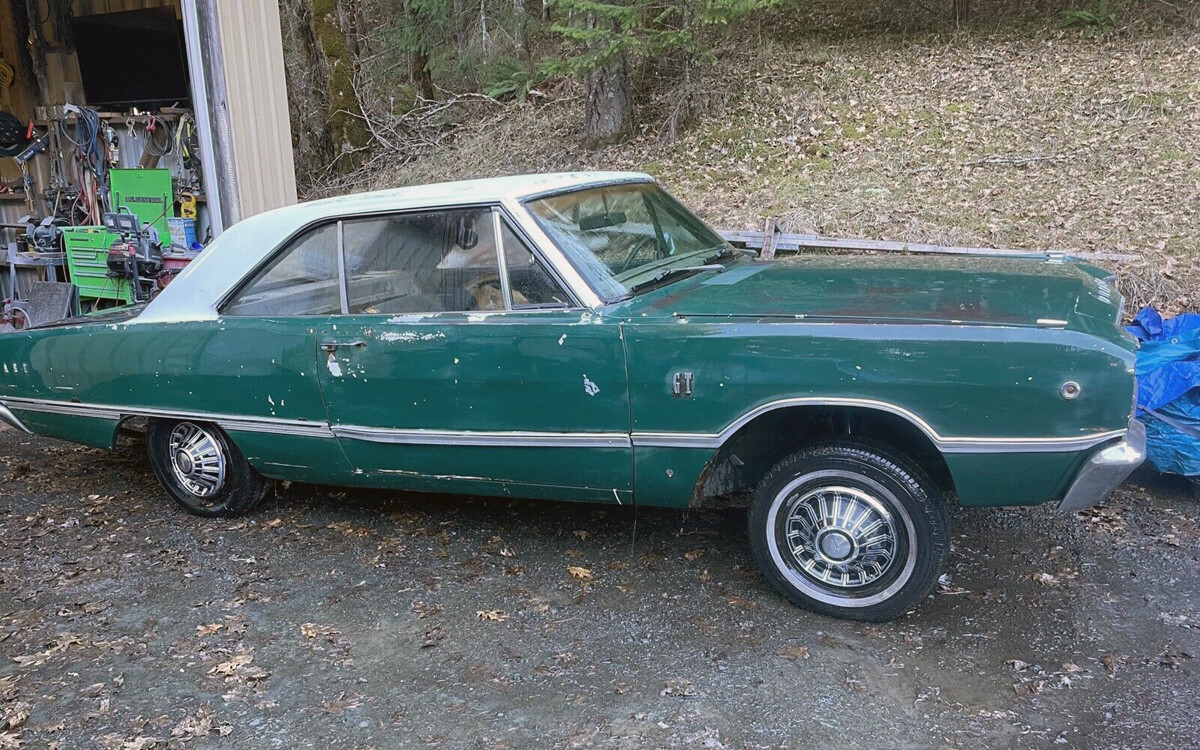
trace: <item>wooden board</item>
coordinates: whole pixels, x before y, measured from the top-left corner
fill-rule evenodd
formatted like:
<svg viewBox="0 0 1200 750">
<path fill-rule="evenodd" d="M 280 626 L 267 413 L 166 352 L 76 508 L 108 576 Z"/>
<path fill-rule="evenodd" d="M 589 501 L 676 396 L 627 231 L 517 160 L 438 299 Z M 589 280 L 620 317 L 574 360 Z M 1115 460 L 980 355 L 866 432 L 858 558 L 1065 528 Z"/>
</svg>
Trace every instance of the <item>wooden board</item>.
<svg viewBox="0 0 1200 750">
<path fill-rule="evenodd" d="M 942 246 L 925 243 L 909 243 L 851 238 L 823 237 L 815 235 L 792 233 L 772 233 L 772 242 L 766 243 L 766 233 L 762 231 L 719 229 L 718 233 L 729 243 L 754 249 L 767 247 L 770 251 L 770 258 L 763 252 L 763 260 L 772 258 L 781 251 L 798 252 L 805 249 L 818 249 L 869 252 L 895 252 L 919 254 L 936 254 L 993 257 L 1029 257 L 1066 256 L 1090 260 L 1128 261 L 1137 259 L 1141 256 L 1129 254 L 1070 250 L 1052 251 L 1037 251 L 996 248 Z M 768 226 L 774 229 L 774 221 L 768 221 Z"/>
</svg>

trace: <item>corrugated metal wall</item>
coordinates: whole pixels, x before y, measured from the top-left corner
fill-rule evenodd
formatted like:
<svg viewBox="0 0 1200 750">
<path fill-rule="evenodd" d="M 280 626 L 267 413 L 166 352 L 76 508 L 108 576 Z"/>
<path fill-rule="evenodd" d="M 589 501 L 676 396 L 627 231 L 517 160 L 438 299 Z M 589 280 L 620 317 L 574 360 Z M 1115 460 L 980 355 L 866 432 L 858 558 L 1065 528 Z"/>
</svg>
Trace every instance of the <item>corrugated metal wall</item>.
<svg viewBox="0 0 1200 750">
<path fill-rule="evenodd" d="M 297 201 L 296 185 L 286 87 L 280 21 L 277 0 L 216 0 L 221 34 L 229 112 L 242 218 Z"/>
</svg>

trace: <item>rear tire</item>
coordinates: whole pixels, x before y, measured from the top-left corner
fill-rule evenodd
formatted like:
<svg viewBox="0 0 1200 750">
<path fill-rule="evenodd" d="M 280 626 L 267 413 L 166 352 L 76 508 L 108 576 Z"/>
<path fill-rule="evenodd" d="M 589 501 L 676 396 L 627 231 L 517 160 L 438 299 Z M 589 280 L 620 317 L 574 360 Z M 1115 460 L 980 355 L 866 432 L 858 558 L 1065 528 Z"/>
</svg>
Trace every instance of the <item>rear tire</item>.
<svg viewBox="0 0 1200 750">
<path fill-rule="evenodd" d="M 155 476 L 171 498 L 191 514 L 206 517 L 236 517 L 249 512 L 263 500 L 274 483 L 257 472 L 223 431 L 214 424 L 188 420 L 153 419 L 149 422 L 147 430 L 148 453 Z"/>
<path fill-rule="evenodd" d="M 810 446 L 784 459 L 767 473 L 756 488 L 748 517 L 749 535 L 754 554 L 769 582 L 794 604 L 824 615 L 861 621 L 880 622 L 894 619 L 909 610 L 932 590 L 940 574 L 950 539 L 946 511 L 931 480 L 912 461 L 883 445 L 866 440 L 844 439 Z"/>
</svg>

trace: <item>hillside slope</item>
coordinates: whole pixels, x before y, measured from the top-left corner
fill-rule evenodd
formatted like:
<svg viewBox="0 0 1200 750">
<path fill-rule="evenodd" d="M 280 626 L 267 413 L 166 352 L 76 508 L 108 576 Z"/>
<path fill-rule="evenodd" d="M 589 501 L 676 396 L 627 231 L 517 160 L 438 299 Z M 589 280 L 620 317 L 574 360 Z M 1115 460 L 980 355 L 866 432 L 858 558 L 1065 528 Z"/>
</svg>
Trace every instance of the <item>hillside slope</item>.
<svg viewBox="0 0 1200 750">
<path fill-rule="evenodd" d="M 722 50 L 702 81 L 703 112 L 673 138 L 667 134 L 673 99 L 668 91 L 642 101 L 643 132 L 630 143 L 593 151 L 579 145 L 577 92 L 568 85 L 546 104 L 494 106 L 463 124 L 435 150 L 400 169 L 392 168 L 357 177 L 353 189 L 546 170 L 612 168 L 650 171 L 713 224 L 756 228 L 767 215 L 780 218 L 785 229 L 898 240 L 1037 248 L 1104 250 L 1137 253 L 1144 259 L 1119 265 L 1123 286 L 1135 304 L 1151 302 L 1173 312 L 1200 304 L 1200 38 L 1200 25 L 1187 16 L 1177 23 L 1127 28 L 1090 38 L 1076 32 L 1018 29 L 981 33 L 864 34 L 837 38 L 777 27 Z"/>
</svg>

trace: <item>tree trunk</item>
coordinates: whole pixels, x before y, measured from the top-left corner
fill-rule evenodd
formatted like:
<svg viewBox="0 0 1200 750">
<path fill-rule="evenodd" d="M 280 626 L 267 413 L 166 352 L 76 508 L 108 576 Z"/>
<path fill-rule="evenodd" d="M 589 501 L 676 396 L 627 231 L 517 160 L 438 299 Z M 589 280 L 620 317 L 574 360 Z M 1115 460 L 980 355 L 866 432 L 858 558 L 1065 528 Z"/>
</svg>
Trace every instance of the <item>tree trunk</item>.
<svg viewBox="0 0 1200 750">
<path fill-rule="evenodd" d="M 308 174 L 326 166 L 333 157 L 333 151 L 328 119 L 329 105 L 326 86 L 327 78 L 323 59 L 313 32 L 311 20 L 311 8 L 308 0 L 282 0 L 281 5 L 281 23 L 284 41 L 285 69 L 289 95 L 292 131 L 298 171 Z"/>
<path fill-rule="evenodd" d="M 425 33 L 418 36 L 419 40 L 410 51 L 410 79 L 420 97 L 428 101 L 436 98 L 431 75 L 429 54 L 426 48 L 428 37 Z M 424 21 L 419 13 L 411 4 L 406 2 L 405 9 L 409 23 L 415 28 L 419 28 Z"/>
<path fill-rule="evenodd" d="M 524 51 L 527 43 L 527 15 L 524 0 L 513 0 L 514 30 L 514 40 L 518 51 Z"/>
<path fill-rule="evenodd" d="M 331 139 L 338 156 L 363 148 L 369 143 L 369 134 L 365 123 L 361 118 L 361 111 L 354 88 L 354 62 L 350 46 L 349 13 L 344 13 L 341 4 L 346 0 L 311 0 L 311 15 L 312 31 L 324 59 L 327 78 L 329 102 L 329 127 Z"/>
<path fill-rule="evenodd" d="M 624 140 L 633 129 L 633 108 L 632 85 L 625 51 L 620 51 L 603 57 L 597 67 L 587 73 L 584 78 L 585 94 L 584 117 L 584 141 L 590 146 L 606 145 Z M 607 19 L 601 20 L 592 12 L 586 16 L 586 25 L 589 30 L 596 30 L 601 24 L 616 23 Z M 595 51 L 603 52 L 608 45 L 608 40 L 601 38 L 588 45 Z M 617 33 L 616 27 L 607 29 L 612 33 Z"/>
<path fill-rule="evenodd" d="M 953 8 L 955 20 L 957 25 L 966 24 L 970 18 L 970 8 L 971 0 L 953 0 Z"/>
<path fill-rule="evenodd" d="M 462 61 L 466 58 L 468 50 L 469 34 L 470 23 L 463 23 L 467 17 L 464 0 L 452 0 L 451 4 L 452 16 L 452 22 L 454 26 L 454 34 L 457 46 L 458 60 Z"/>
<path fill-rule="evenodd" d="M 622 141 L 631 133 L 633 124 L 633 107 L 632 88 L 625 56 L 621 53 L 586 75 L 584 81 L 586 94 L 585 105 L 585 140 L 588 145 L 599 146 Z"/>
<path fill-rule="evenodd" d="M 436 96 L 431 76 L 428 53 L 422 49 L 415 49 L 410 54 L 410 72 L 413 84 L 421 98 L 432 101 Z"/>
<path fill-rule="evenodd" d="M 480 0 L 479 13 L 481 36 L 481 48 L 485 59 L 490 59 L 490 37 L 488 29 L 487 21 L 485 0 Z"/>
</svg>

